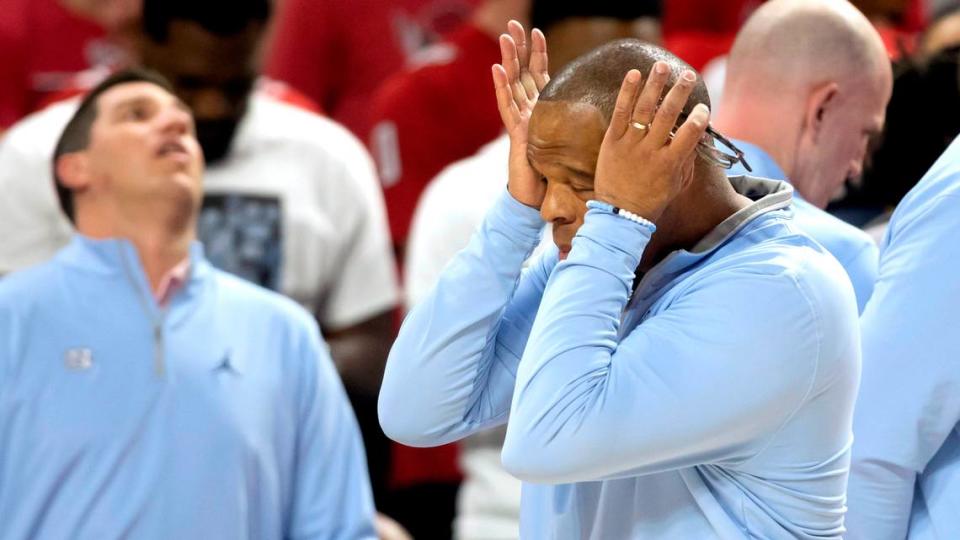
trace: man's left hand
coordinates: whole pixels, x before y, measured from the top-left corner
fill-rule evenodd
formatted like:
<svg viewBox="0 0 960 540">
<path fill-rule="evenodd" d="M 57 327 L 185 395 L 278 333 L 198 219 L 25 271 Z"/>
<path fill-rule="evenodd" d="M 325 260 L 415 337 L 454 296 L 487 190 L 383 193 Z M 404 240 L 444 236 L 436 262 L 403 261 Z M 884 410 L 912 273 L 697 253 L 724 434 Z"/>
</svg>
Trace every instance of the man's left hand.
<svg viewBox="0 0 960 540">
<path fill-rule="evenodd" d="M 611 121 L 600 149 L 595 178 L 595 198 L 634 213 L 655 223 L 673 200 L 692 179 L 696 145 L 704 135 L 708 123 L 709 111 L 705 105 L 699 103 L 674 134 L 673 129 L 696 83 L 696 73 L 685 69 L 658 108 L 658 101 L 669 78 L 670 66 L 664 62 L 656 62 L 645 84 L 641 86 L 642 75 L 636 69 L 628 72 L 621 87 Z"/>
</svg>

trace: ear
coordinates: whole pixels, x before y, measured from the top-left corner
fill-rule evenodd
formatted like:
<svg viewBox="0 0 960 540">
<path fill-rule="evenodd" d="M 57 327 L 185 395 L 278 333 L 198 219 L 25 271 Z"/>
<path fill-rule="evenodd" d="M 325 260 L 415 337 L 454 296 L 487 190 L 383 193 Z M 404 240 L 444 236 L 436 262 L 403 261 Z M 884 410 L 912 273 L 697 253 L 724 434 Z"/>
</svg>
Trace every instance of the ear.
<svg viewBox="0 0 960 540">
<path fill-rule="evenodd" d="M 835 112 L 835 108 L 837 104 L 837 98 L 839 86 L 836 82 L 827 82 L 813 89 L 808 96 L 806 106 L 804 118 L 804 129 L 805 135 L 809 137 L 813 143 L 817 142 L 823 130 L 824 120 L 826 116 Z"/>
<path fill-rule="evenodd" d="M 66 187 L 74 191 L 81 190 L 87 187 L 90 183 L 89 164 L 87 154 L 81 151 L 64 154 L 57 159 L 56 166 L 57 175 L 61 183 Z"/>
</svg>

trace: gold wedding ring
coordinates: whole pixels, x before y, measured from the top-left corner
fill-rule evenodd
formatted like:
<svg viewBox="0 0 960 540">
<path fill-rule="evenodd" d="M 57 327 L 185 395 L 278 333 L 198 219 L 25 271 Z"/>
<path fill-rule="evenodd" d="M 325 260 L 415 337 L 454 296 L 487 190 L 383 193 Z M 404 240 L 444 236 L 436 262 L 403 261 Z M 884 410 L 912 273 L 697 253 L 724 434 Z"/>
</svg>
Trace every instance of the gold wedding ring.
<svg viewBox="0 0 960 540">
<path fill-rule="evenodd" d="M 643 132 L 646 132 L 649 128 L 649 124 L 646 124 L 634 121 L 635 122 L 631 122 L 631 127 L 635 128 Z"/>
</svg>

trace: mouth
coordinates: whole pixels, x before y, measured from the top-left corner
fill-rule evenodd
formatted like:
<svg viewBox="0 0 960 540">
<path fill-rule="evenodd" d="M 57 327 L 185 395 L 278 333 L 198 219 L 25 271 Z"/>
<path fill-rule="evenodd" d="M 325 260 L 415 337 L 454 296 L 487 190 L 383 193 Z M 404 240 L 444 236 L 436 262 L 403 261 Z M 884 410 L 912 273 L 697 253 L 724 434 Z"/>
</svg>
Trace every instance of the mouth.
<svg viewBox="0 0 960 540">
<path fill-rule="evenodd" d="M 179 160 L 190 160 L 190 155 L 185 146 L 178 141 L 168 141 L 161 145 L 156 154 L 159 158 L 172 157 Z"/>
</svg>

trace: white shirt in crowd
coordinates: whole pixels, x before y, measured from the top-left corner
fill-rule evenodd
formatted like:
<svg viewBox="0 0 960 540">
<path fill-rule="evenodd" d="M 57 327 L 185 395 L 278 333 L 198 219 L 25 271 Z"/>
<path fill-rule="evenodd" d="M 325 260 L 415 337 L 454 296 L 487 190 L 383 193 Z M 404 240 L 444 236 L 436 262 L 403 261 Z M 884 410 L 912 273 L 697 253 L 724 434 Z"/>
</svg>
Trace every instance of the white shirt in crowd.
<svg viewBox="0 0 960 540">
<path fill-rule="evenodd" d="M 359 141 L 335 122 L 258 93 L 253 96 L 227 158 L 208 166 L 204 178 L 205 198 L 198 229 L 209 260 L 219 267 L 290 296 L 316 314 L 325 328 L 336 329 L 350 326 L 391 308 L 400 300 L 382 196 L 371 159 Z M 55 144 L 80 101 L 74 99 L 50 106 L 15 125 L 0 141 L 0 230 L 5 232 L 0 247 L 0 275 L 46 260 L 69 240 L 73 228 L 60 209 L 55 192 L 51 161 Z"/>
<path fill-rule="evenodd" d="M 475 155 L 450 165 L 431 181 L 421 197 L 414 215 L 405 263 L 405 301 L 408 309 L 426 296 L 433 287 L 446 264 L 467 244 L 489 209 L 502 194 L 508 179 L 507 171 L 509 140 L 505 134 L 479 149 Z M 505 540 L 518 538 L 521 483 L 502 468 L 500 454 L 505 430 L 496 429 L 474 435 L 465 440 L 459 461 L 465 478 L 458 495 L 455 537 L 459 540 Z M 540 246 L 530 258 L 535 258 L 551 240 L 550 234 L 545 232 Z"/>
</svg>

